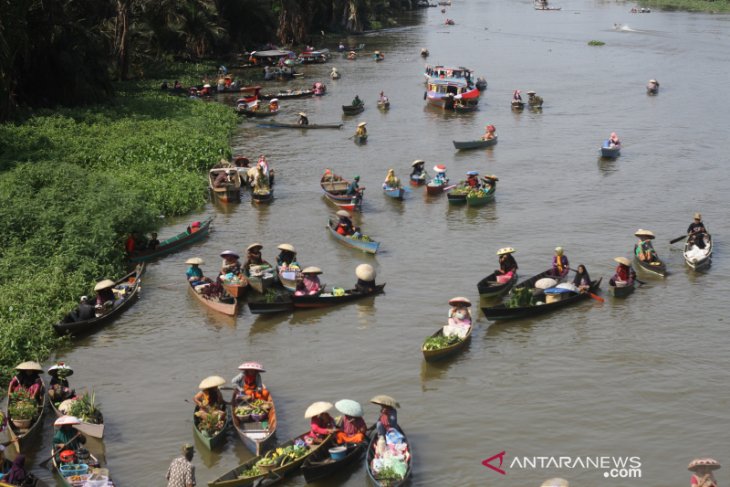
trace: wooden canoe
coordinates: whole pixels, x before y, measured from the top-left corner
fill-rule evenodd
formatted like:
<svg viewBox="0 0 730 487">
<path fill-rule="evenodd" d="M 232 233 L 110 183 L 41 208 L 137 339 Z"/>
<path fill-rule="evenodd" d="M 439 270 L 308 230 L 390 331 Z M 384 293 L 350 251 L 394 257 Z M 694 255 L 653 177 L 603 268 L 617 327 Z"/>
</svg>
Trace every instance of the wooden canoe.
<svg viewBox="0 0 730 487">
<path fill-rule="evenodd" d="M 225 203 L 240 201 L 241 195 L 241 178 L 239 173 L 234 166 L 229 167 L 220 167 L 211 169 L 208 174 L 209 184 L 209 189 L 212 195 L 219 201 Z M 232 181 L 216 188 L 214 184 L 216 177 L 223 171 L 227 171 L 231 169 L 235 170 L 235 174 L 231 175 Z"/>
<path fill-rule="evenodd" d="M 221 280 L 221 284 L 228 295 L 235 298 L 241 298 L 245 297 L 249 288 L 249 283 L 247 278 L 242 274 L 238 277 L 240 278 L 240 283 L 231 283 Z"/>
<path fill-rule="evenodd" d="M 213 450 L 225 442 L 228 428 L 231 422 L 231 414 L 226 408 L 225 412 L 226 416 L 223 427 L 214 436 L 210 437 L 198 428 L 199 418 L 194 414 L 193 419 L 193 428 L 195 435 L 203 444 L 208 450 Z M 199 408 L 196 404 L 194 413 L 198 412 Z"/>
<path fill-rule="evenodd" d="M 73 481 L 68 477 L 64 476 L 59 468 L 59 463 L 57 459 L 59 451 L 56 451 L 55 447 L 51 447 L 51 460 L 54 472 L 55 472 L 61 486 L 66 487 L 78 487 L 84 485 L 86 481 Z M 108 485 L 113 486 L 111 478 L 106 470 L 100 468 L 100 463 L 96 456 L 88 452 L 89 457 L 88 466 L 89 467 L 88 474 L 85 474 L 86 477 L 91 477 L 93 470 L 98 469 L 102 471 L 107 476 L 109 481 Z M 4 484 L 0 483 L 0 487 Z"/>
<path fill-rule="evenodd" d="M 427 194 L 432 195 L 437 195 L 442 194 L 447 186 L 448 182 L 447 180 L 446 182 L 445 182 L 441 184 L 436 184 L 432 182 L 429 182 L 426 186 L 426 188 Z"/>
<path fill-rule="evenodd" d="M 277 299 L 270 301 L 257 301 L 249 300 L 248 305 L 249 309 L 252 314 L 271 314 L 294 311 L 294 306 L 290 298 L 277 297 Z"/>
<path fill-rule="evenodd" d="M 279 128 L 302 129 L 340 129 L 344 124 L 340 123 L 326 124 L 312 124 L 302 125 L 295 123 L 287 123 L 269 122 L 267 123 L 261 123 L 257 124 L 258 127 L 269 128 Z"/>
<path fill-rule="evenodd" d="M 460 150 L 466 150 L 479 149 L 488 147 L 496 145 L 498 138 L 496 135 L 493 139 L 487 140 L 482 140 L 482 139 L 471 141 L 452 141 L 455 149 Z"/>
<path fill-rule="evenodd" d="M 145 262 L 163 256 L 170 254 L 199 241 L 208 236 L 213 218 L 209 218 L 201 222 L 200 229 L 193 233 L 190 233 L 186 230 L 161 242 L 155 249 L 146 249 L 141 251 L 135 252 L 130 255 L 129 260 L 134 263 Z"/>
<path fill-rule="evenodd" d="M 341 235 L 335 230 L 336 224 L 332 219 L 328 220 L 327 228 L 330 234 L 337 240 L 344 245 L 367 253 L 374 254 L 376 253 L 379 247 L 380 243 L 372 240 L 368 241 L 360 239 L 355 239 L 349 236 L 345 236 Z"/>
<path fill-rule="evenodd" d="M 125 289 L 125 294 L 121 298 L 116 300 L 111 310 L 100 316 L 91 319 L 76 321 L 74 316 L 78 316 L 78 308 L 64 317 L 63 320 L 53 325 L 54 329 L 58 334 L 81 335 L 93 332 L 115 319 L 135 302 L 138 297 L 141 286 L 141 277 L 144 271 L 145 263 L 139 263 L 133 271 L 121 278 L 115 281 L 115 288 L 121 287 Z"/>
<path fill-rule="evenodd" d="M 365 292 L 361 292 L 356 289 L 345 290 L 344 294 L 340 296 L 336 296 L 331 293 L 322 293 L 318 295 L 306 295 L 302 296 L 292 295 L 291 298 L 294 308 L 321 308 L 333 306 L 350 302 L 379 294 L 384 292 L 385 283 L 374 286 L 371 290 Z"/>
<path fill-rule="evenodd" d="M 406 190 L 403 188 L 396 188 L 384 187 L 383 190 L 384 194 L 388 197 L 396 200 L 403 201 Z"/>
<path fill-rule="evenodd" d="M 510 280 L 505 283 L 498 283 L 496 279 L 499 274 L 498 272 L 494 272 L 478 282 L 477 286 L 480 297 L 490 298 L 500 296 L 511 289 L 517 281 L 518 277 L 517 273 L 515 272 Z"/>
<path fill-rule="evenodd" d="M 409 177 L 410 183 L 413 186 L 418 186 L 425 185 L 427 176 L 425 172 L 418 175 L 412 175 Z"/>
<path fill-rule="evenodd" d="M 425 347 L 425 342 L 422 346 L 422 351 L 425 360 L 430 362 L 440 360 L 451 356 L 459 352 L 467 346 L 471 339 L 473 324 L 469 328 L 466 336 L 463 338 L 452 344 L 442 348 L 433 350 L 427 350 Z M 436 332 L 428 338 L 435 338 L 443 335 L 443 329 L 439 328 Z"/>
<path fill-rule="evenodd" d="M 13 440 L 11 444 L 15 446 L 17 452 L 23 452 L 26 450 L 27 442 L 35 436 L 42 429 L 44 412 L 46 407 L 47 400 L 46 387 L 45 381 L 41 378 L 43 385 L 39 392 L 40 402 L 37 406 L 37 412 L 27 429 L 18 428 L 13 422 L 9 409 L 9 392 L 8 395 L 8 409 L 6 413 L 9 440 Z"/>
<path fill-rule="evenodd" d="M 659 259 L 658 261 L 652 262 L 648 262 L 640 260 L 639 258 L 635 256 L 634 260 L 636 264 L 636 268 L 652 276 L 665 278 L 667 274 L 667 270 L 665 262 Z"/>
<path fill-rule="evenodd" d="M 100 439 L 103 438 L 104 429 L 103 416 L 101 423 L 91 423 L 83 421 L 78 425 L 75 425 L 74 428 L 82 433 L 86 436 Z M 60 417 L 64 415 L 58 408 L 49 395 L 48 401 L 56 417 Z"/>
<path fill-rule="evenodd" d="M 320 185 L 326 198 L 331 202 L 340 208 L 349 211 L 356 211 L 361 208 L 363 193 L 365 188 L 360 188 L 358 194 L 354 195 L 348 194 L 347 191 L 350 181 L 346 180 L 341 180 L 339 181 L 333 181 L 321 182 Z"/>
<path fill-rule="evenodd" d="M 251 191 L 252 201 L 256 203 L 270 203 L 273 199 L 273 193 L 274 195 L 273 188 L 267 191 L 253 190 Z"/>
<path fill-rule="evenodd" d="M 689 239 L 686 240 L 683 255 L 686 264 L 693 270 L 697 271 L 705 269 L 711 265 L 713 248 L 712 238 L 710 234 L 705 234 L 705 248 L 702 250 L 703 256 L 698 259 L 693 256 L 693 253 L 689 253 L 690 249 Z"/>
<path fill-rule="evenodd" d="M 365 107 L 364 103 L 356 106 L 348 105 L 342 105 L 342 109 L 344 114 L 347 115 L 355 115 L 363 112 L 365 108 Z"/>
<path fill-rule="evenodd" d="M 234 297 L 226 297 L 222 298 L 218 297 L 209 297 L 196 291 L 189 283 L 187 287 L 192 295 L 194 295 L 202 304 L 211 309 L 226 315 L 233 316 L 237 315 L 238 299 Z"/>
<path fill-rule="evenodd" d="M 310 483 L 330 476 L 361 460 L 366 450 L 368 444 L 367 440 L 362 442 L 354 444 L 346 444 L 347 448 L 346 454 L 344 458 L 340 460 L 333 460 L 330 455 L 328 449 L 321 449 L 307 458 L 301 468 L 303 474 L 306 482 Z"/>
<path fill-rule="evenodd" d="M 263 274 L 259 276 L 249 276 L 248 279 L 250 288 L 256 292 L 260 294 L 264 294 L 267 290 L 275 286 L 278 281 L 278 278 L 273 269 L 271 269 Z"/>
<path fill-rule="evenodd" d="M 608 290 L 608 294 L 616 298 L 622 298 L 626 297 L 634 292 L 635 288 L 635 281 L 632 281 L 630 285 L 624 286 L 617 286 L 609 284 Z"/>
<path fill-rule="evenodd" d="M 283 99 L 291 99 L 311 97 L 314 95 L 314 91 L 310 89 L 305 90 L 291 90 L 283 92 L 262 94 L 258 98 L 265 100 L 270 100 L 274 98 Z"/>
<path fill-rule="evenodd" d="M 546 313 L 569 306 L 576 303 L 590 298 L 590 293 L 594 293 L 600 288 L 601 279 L 592 281 L 589 292 L 579 293 L 571 293 L 571 295 L 555 302 L 538 305 L 534 305 L 510 308 L 505 303 L 492 307 L 482 307 L 482 311 L 487 319 L 494 320 L 515 319 L 535 316 Z M 545 301 L 545 294 L 540 290 L 535 290 L 535 298 Z"/>
<path fill-rule="evenodd" d="M 412 471 L 413 451 L 407 438 L 403 430 L 399 428 L 400 433 L 404 436 L 404 442 L 408 447 L 407 471 L 406 472 L 403 479 L 395 481 L 396 480 L 378 480 L 376 475 L 372 469 L 372 464 L 379 435 L 373 434 L 367 449 L 367 453 L 365 462 L 369 480 L 374 486 L 381 487 L 401 487 L 407 483 L 411 475 Z"/>
<path fill-rule="evenodd" d="M 512 110 L 518 111 L 522 111 L 524 108 L 524 102 L 518 101 L 513 101 L 512 100 L 511 105 Z"/>
<path fill-rule="evenodd" d="M 610 159 L 617 158 L 620 154 L 620 145 L 616 145 L 612 147 L 610 147 L 607 139 L 601 147 L 601 156 L 604 158 L 612 158 Z"/>
<path fill-rule="evenodd" d="M 495 194 L 497 185 L 496 182 L 492 182 L 490 190 L 483 192 L 475 192 L 473 191 L 466 195 L 466 202 L 469 207 L 480 207 L 485 205 L 494 199 Z"/>
<path fill-rule="evenodd" d="M 275 406 L 272 398 L 267 420 L 263 422 L 245 422 L 240 420 L 233 412 L 241 403 L 238 393 L 234 388 L 231 403 L 231 410 L 232 424 L 242 442 L 255 455 L 261 455 L 267 452 L 274 444 L 277 423 Z"/>
<path fill-rule="evenodd" d="M 254 111 L 246 109 L 237 109 L 237 114 L 245 116 L 251 118 L 265 118 L 274 116 L 278 114 L 279 110 L 271 111 L 266 110 Z"/>
<path fill-rule="evenodd" d="M 292 292 L 296 290 L 297 281 L 301 274 L 301 270 L 297 269 L 292 270 L 287 268 L 287 269 L 277 266 L 277 270 L 278 276 L 279 281 L 285 289 Z"/>
<path fill-rule="evenodd" d="M 328 436 L 322 443 L 310 446 L 307 454 L 289 463 L 274 469 L 270 473 L 266 473 L 250 477 L 241 477 L 240 475 L 262 459 L 261 455 L 257 456 L 233 469 L 223 475 L 212 481 L 208 482 L 208 487 L 246 487 L 254 485 L 268 485 L 282 479 L 296 471 L 306 460 L 310 456 L 322 449 L 328 450 L 332 437 Z M 303 440 L 307 432 L 277 446 L 280 447 L 285 447 L 293 445 L 296 440 Z"/>
</svg>

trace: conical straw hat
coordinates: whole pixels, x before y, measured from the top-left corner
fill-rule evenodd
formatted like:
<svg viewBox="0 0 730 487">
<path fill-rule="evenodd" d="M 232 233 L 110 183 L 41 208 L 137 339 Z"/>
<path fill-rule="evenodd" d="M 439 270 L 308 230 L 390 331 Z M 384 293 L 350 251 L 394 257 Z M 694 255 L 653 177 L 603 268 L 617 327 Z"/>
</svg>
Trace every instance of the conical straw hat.
<svg viewBox="0 0 730 487">
<path fill-rule="evenodd" d="M 261 363 L 260 365 L 260 363 L 251 361 L 252 362 L 245 362 L 238 366 L 239 371 L 240 370 L 255 370 L 261 372 L 266 372 Z"/>
<path fill-rule="evenodd" d="M 630 260 L 628 258 L 624 257 L 615 257 L 614 260 L 616 262 L 622 264 L 626 266 L 630 266 L 631 264 Z"/>
<path fill-rule="evenodd" d="M 371 403 L 383 406 L 387 406 L 396 408 L 400 407 L 399 403 L 393 398 L 387 395 L 378 395 L 370 399 Z"/>
<path fill-rule="evenodd" d="M 504 247 L 506 248 L 501 248 L 497 251 L 497 255 L 500 256 L 506 254 L 515 253 L 516 251 L 514 248 L 510 247 Z"/>
<path fill-rule="evenodd" d="M 115 282 L 109 279 L 104 279 L 96 284 L 94 290 L 97 291 L 113 287 L 115 284 Z"/>
<path fill-rule="evenodd" d="M 642 229 L 638 229 L 635 233 L 634 235 L 638 237 L 644 236 L 649 238 L 651 239 L 655 238 L 655 235 L 649 230 Z"/>
<path fill-rule="evenodd" d="M 372 281 L 376 278 L 376 273 L 373 267 L 369 264 L 361 264 L 356 267 L 355 273 L 357 278 L 366 281 Z"/>
<path fill-rule="evenodd" d="M 363 409 L 361 404 L 356 401 L 348 399 L 343 399 L 335 402 L 335 408 L 340 412 L 348 416 L 355 417 L 362 417 L 364 413 Z"/>
<path fill-rule="evenodd" d="M 334 406 L 329 402 L 323 401 L 319 401 L 310 405 L 305 412 L 304 416 L 306 420 L 307 419 L 317 416 L 331 409 Z"/>
<path fill-rule="evenodd" d="M 25 370 L 43 372 L 42 366 L 37 362 L 33 361 L 27 361 L 21 363 L 14 368 L 17 370 Z"/>
<path fill-rule="evenodd" d="M 700 467 L 705 467 L 711 470 L 715 470 L 721 468 L 719 462 L 711 458 L 705 458 L 701 459 L 696 459 L 691 462 L 688 466 L 688 470 L 692 471 L 696 471 Z"/>
<path fill-rule="evenodd" d="M 449 300 L 449 305 L 464 304 L 467 306 L 471 306 L 471 302 L 468 298 L 464 297 L 456 297 Z"/>
<path fill-rule="evenodd" d="M 413 161 L 412 166 L 413 167 L 414 167 L 420 164 L 425 164 L 425 161 L 420 159 L 418 160 Z"/>
<path fill-rule="evenodd" d="M 307 267 L 301 271 L 303 275 L 304 274 L 322 274 L 323 271 L 319 268 L 315 266 L 309 266 L 311 267 Z"/>
<path fill-rule="evenodd" d="M 296 252 L 296 251 L 293 245 L 286 243 L 282 243 L 284 244 L 280 244 L 277 248 L 280 250 L 283 250 L 292 252 Z"/>
<path fill-rule="evenodd" d="M 220 386 L 225 384 L 226 380 L 219 376 L 210 376 L 206 378 L 198 385 L 201 390 Z"/>
<path fill-rule="evenodd" d="M 78 425 L 82 423 L 81 422 L 77 417 L 68 415 L 65 415 L 60 417 L 54 421 L 54 426 L 74 425 Z"/>
<path fill-rule="evenodd" d="M 345 210 L 340 210 L 336 212 L 336 215 L 344 217 L 351 217 L 351 214 Z"/>
<path fill-rule="evenodd" d="M 190 258 L 184 262 L 187 264 L 194 265 L 200 265 L 204 264 L 204 262 L 202 258 L 196 257 L 192 257 L 194 258 Z"/>
</svg>

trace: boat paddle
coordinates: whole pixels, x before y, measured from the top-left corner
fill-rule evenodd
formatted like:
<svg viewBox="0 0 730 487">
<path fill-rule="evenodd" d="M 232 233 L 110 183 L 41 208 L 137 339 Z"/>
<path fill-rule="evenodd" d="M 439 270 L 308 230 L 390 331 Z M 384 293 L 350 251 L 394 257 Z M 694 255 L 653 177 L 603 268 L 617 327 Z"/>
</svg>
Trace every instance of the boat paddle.
<svg viewBox="0 0 730 487">
<path fill-rule="evenodd" d="M 682 235 L 684 236 L 681 236 L 671 240 L 670 241 L 669 243 L 672 244 L 676 243 L 682 240 L 687 238 L 687 235 Z"/>
<path fill-rule="evenodd" d="M 605 299 L 587 290 L 586 289 L 586 293 L 592 298 L 602 303 L 605 302 Z M 570 271 L 578 273 L 577 272 L 577 270 L 572 268 L 569 268 Z"/>
<path fill-rule="evenodd" d="M 55 446 L 52 448 L 53 454 L 49 457 L 39 463 L 40 466 L 45 466 L 56 454 L 57 450 Z M 72 439 L 63 444 L 64 447 L 68 444 L 73 442 L 75 440 L 80 436 L 83 434 L 79 431 L 75 436 L 71 438 Z M 64 448 L 59 448 L 60 451 Z"/>
<path fill-rule="evenodd" d="M 454 185 L 446 186 L 441 190 L 444 192 L 448 191 L 450 190 L 457 186 L 455 183 Z"/>
</svg>

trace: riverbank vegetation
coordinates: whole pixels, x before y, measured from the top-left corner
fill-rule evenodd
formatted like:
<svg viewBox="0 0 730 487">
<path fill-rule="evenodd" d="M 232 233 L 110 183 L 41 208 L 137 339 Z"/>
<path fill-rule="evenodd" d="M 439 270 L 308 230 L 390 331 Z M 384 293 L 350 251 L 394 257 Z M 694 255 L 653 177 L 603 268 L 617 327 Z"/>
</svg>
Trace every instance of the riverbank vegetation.
<svg viewBox="0 0 730 487">
<path fill-rule="evenodd" d="M 668 10 L 678 10 L 694 12 L 721 13 L 730 13 L 730 0 L 649 0 L 640 2 L 640 5 L 655 9 Z"/>
<path fill-rule="evenodd" d="M 103 105 L 39 112 L 21 123 L 0 125 L 0 219 L 4 224 L 0 240 L 0 384 L 6 384 L 13 365 L 25 360 L 46 358 L 58 342 L 51 325 L 72 308 L 81 295 L 90 293 L 96 279 L 120 276 L 125 270 L 124 239 L 130 231 L 146 232 L 158 227 L 161 215 L 180 215 L 201 206 L 205 201 L 206 180 L 201 173 L 220 159 L 230 157 L 229 139 L 236 117 L 231 109 L 222 105 L 155 93 L 141 93 L 135 89 L 109 100 Z"/>
</svg>

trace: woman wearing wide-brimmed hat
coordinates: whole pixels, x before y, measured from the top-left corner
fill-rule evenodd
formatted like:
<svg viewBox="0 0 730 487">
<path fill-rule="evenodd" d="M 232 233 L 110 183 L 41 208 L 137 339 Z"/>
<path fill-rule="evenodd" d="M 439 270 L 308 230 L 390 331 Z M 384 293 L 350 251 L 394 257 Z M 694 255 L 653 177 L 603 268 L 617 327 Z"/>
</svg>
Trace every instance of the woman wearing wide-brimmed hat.
<svg viewBox="0 0 730 487">
<path fill-rule="evenodd" d="M 65 415 L 58 418 L 54 422 L 54 427 L 59 429 L 54 432 L 53 440 L 54 450 L 57 452 L 67 451 L 69 450 L 74 451 L 86 443 L 86 438 L 72 427 L 82 423 L 76 416 Z"/>
<path fill-rule="evenodd" d="M 226 383 L 225 379 L 219 376 L 209 376 L 202 381 L 199 385 L 200 391 L 194 396 L 193 401 L 198 407 L 198 411 L 194 414 L 200 418 L 204 418 L 209 414 L 216 414 L 220 419 L 225 417 L 225 412 L 226 404 L 219 387 Z"/>
<path fill-rule="evenodd" d="M 10 382 L 8 388 L 9 393 L 16 392 L 22 390 L 27 391 L 28 394 L 38 402 L 42 402 L 43 384 L 40 374 L 44 371 L 39 363 L 34 361 L 27 361 L 19 364 L 15 367 L 17 372 Z"/>
<path fill-rule="evenodd" d="M 204 276 L 202 269 L 198 267 L 204 263 L 203 259 L 198 257 L 193 257 L 186 260 L 185 263 L 191 266 L 187 269 L 186 274 L 189 284 L 194 287 L 205 283 L 210 282 L 210 279 Z"/>
<path fill-rule="evenodd" d="M 391 396 L 383 395 L 377 395 L 370 400 L 371 403 L 381 406 L 379 419 L 376 424 L 376 428 L 378 435 L 383 436 L 391 429 L 399 430 L 397 419 L 397 413 L 396 408 L 400 407 L 399 403 Z"/>
<path fill-rule="evenodd" d="M 362 293 L 372 292 L 376 285 L 375 283 L 376 273 L 375 269 L 369 264 L 361 264 L 356 267 L 355 272 L 357 279 L 355 290 Z"/>
<path fill-rule="evenodd" d="M 241 264 L 239 259 L 239 255 L 235 252 L 231 250 L 224 250 L 220 255 L 223 259 L 221 266 L 220 274 L 224 275 L 229 273 L 237 275 L 241 272 Z"/>
<path fill-rule="evenodd" d="M 654 262 L 659 260 L 655 250 L 651 241 L 656 237 L 651 231 L 643 229 L 638 229 L 634 235 L 640 239 L 635 246 L 634 249 L 635 254 L 639 260 L 646 262 Z"/>
<path fill-rule="evenodd" d="M 104 279 L 96 284 L 94 290 L 96 293 L 96 304 L 97 308 L 103 308 L 101 307 L 111 308 L 116 298 L 114 294 L 113 289 L 115 285 L 115 282 L 109 279 Z"/>
<path fill-rule="evenodd" d="M 631 266 L 631 261 L 625 257 L 615 257 L 614 261 L 618 263 L 615 273 L 611 278 L 609 282 L 612 286 L 622 287 L 631 286 L 633 283 L 636 276 L 635 272 Z"/>
<path fill-rule="evenodd" d="M 328 412 L 333 406 L 331 403 L 324 401 L 319 401 L 310 405 L 305 412 L 304 419 L 310 419 L 310 431 L 306 436 L 306 441 L 313 443 L 320 443 L 331 434 L 336 433 L 336 427 L 334 419 Z"/>
<path fill-rule="evenodd" d="M 238 368 L 241 372 L 231 380 L 239 392 L 240 396 L 250 400 L 255 399 L 267 401 L 271 401 L 270 393 L 262 382 L 261 373 L 266 371 L 259 362 L 243 362 Z"/>
<path fill-rule="evenodd" d="M 263 265 L 271 267 L 271 265 L 265 260 L 262 257 L 261 251 L 263 247 L 263 245 L 259 243 L 253 243 L 247 247 L 247 259 L 243 266 L 243 270 L 246 276 L 250 278 L 250 270 L 251 266 L 263 266 Z"/>
<path fill-rule="evenodd" d="M 443 328 L 443 335 L 447 337 L 452 336 L 457 336 L 462 339 L 466 337 L 472 322 L 472 318 L 469 309 L 471 302 L 468 298 L 462 297 L 456 297 L 449 300 L 450 309 L 448 315 L 448 323 Z"/>
<path fill-rule="evenodd" d="M 509 280 L 517 272 L 518 268 L 517 263 L 512 254 L 516 252 L 515 248 L 509 247 L 500 248 L 497 252 L 499 259 L 499 264 L 500 268 L 497 272 Z"/>
<path fill-rule="evenodd" d="M 319 267 L 310 266 L 301 271 L 302 278 L 297 284 L 297 286 L 294 295 L 299 296 L 316 296 L 322 292 L 322 287 L 318 275 L 323 273 Z"/>
<path fill-rule="evenodd" d="M 425 164 L 425 160 L 414 160 L 411 166 L 412 166 L 411 179 L 423 177 L 424 178 L 428 176 L 428 175 L 424 168 Z"/>
<path fill-rule="evenodd" d="M 288 267 L 297 264 L 297 255 L 296 250 L 292 244 L 286 243 L 282 243 L 277 248 L 281 251 L 277 257 L 277 266 L 282 267 Z"/>
<path fill-rule="evenodd" d="M 343 414 L 336 437 L 337 444 L 349 443 L 352 444 L 361 443 L 365 441 L 367 433 L 367 426 L 363 418 L 363 407 L 356 401 L 348 399 L 343 399 L 335 403 L 335 407 L 339 412 Z"/>
<path fill-rule="evenodd" d="M 47 372 L 51 377 L 49 384 L 48 394 L 50 399 L 55 403 L 59 403 L 75 396 L 75 391 L 71 389 L 67 377 L 73 375 L 73 369 L 63 362 L 58 362 L 49 368 Z"/>
<path fill-rule="evenodd" d="M 718 487 L 717 481 L 714 477 L 713 471 L 718 469 L 722 466 L 717 461 L 711 458 L 705 458 L 701 459 L 696 459 L 691 462 L 688 467 L 688 470 L 693 472 L 691 479 L 691 487 Z"/>
</svg>

